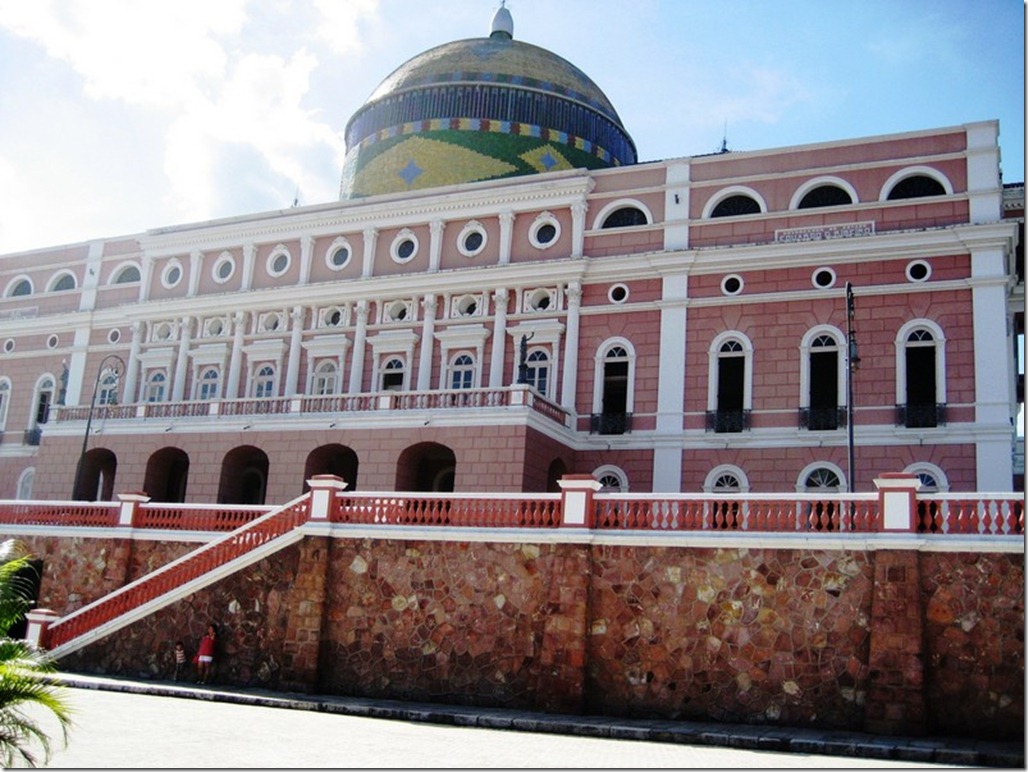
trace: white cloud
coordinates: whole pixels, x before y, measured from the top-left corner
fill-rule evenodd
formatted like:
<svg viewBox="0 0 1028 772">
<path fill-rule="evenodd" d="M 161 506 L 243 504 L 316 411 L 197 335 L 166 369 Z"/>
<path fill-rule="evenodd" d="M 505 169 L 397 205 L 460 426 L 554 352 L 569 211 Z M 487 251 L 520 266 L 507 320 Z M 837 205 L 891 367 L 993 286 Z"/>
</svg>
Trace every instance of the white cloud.
<svg viewBox="0 0 1028 772">
<path fill-rule="evenodd" d="M 51 57 L 66 62 L 82 77 L 87 95 L 94 99 L 116 99 L 132 105 L 177 109 L 192 102 L 203 89 L 223 74 L 228 56 L 215 37 L 238 31 L 245 19 L 245 0 L 222 0 L 212 3 L 201 0 L 181 0 L 172 4 L 143 3 L 130 0 L 35 0 L 31 3 L 7 0 L 0 2 L 0 25 L 41 45 Z"/>
<path fill-rule="evenodd" d="M 333 53 L 343 55 L 360 52 L 363 47 L 361 29 L 361 22 L 378 22 L 379 0 L 348 0 L 344 3 L 337 0 L 315 0 L 315 6 L 322 16 L 318 24 L 317 36 L 326 42 Z"/>
</svg>

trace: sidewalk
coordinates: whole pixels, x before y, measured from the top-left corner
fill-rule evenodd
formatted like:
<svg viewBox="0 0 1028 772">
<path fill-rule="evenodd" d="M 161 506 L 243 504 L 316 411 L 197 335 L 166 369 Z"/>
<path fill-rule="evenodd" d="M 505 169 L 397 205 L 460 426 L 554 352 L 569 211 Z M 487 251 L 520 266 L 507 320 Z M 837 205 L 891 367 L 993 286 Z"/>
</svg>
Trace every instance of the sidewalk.
<svg viewBox="0 0 1028 772">
<path fill-rule="evenodd" d="M 201 700 L 446 725 L 695 745 L 740 749 L 996 768 L 1025 768 L 1024 744 L 944 738 L 915 738 L 871 735 L 857 732 L 695 722 L 624 719 L 593 716 L 556 715 L 525 711 L 278 692 L 244 687 L 204 686 L 168 681 L 149 681 L 59 672 L 55 679 L 69 687 Z"/>
</svg>

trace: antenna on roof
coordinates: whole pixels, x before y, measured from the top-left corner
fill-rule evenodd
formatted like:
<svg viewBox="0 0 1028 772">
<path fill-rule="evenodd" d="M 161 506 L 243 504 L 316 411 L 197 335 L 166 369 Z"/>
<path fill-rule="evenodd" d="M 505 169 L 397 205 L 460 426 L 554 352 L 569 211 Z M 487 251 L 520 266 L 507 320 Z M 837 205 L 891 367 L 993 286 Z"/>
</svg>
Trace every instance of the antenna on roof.
<svg viewBox="0 0 1028 772">
<path fill-rule="evenodd" d="M 727 145 L 727 119 L 725 119 L 723 135 L 722 142 L 718 152 L 722 153 L 726 153 L 730 152 Z"/>
<path fill-rule="evenodd" d="M 292 207 L 297 207 L 299 203 L 299 191 L 298 186 L 294 195 L 294 199 L 292 203 Z"/>
</svg>

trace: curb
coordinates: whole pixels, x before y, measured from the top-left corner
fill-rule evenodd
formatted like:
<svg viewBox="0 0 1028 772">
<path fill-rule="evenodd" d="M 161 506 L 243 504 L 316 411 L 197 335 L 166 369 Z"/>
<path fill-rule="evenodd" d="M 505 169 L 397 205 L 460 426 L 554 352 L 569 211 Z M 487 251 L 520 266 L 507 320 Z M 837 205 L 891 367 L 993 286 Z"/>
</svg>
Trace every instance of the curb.
<svg viewBox="0 0 1028 772">
<path fill-rule="evenodd" d="M 126 680 L 121 678 L 64 673 L 56 673 L 51 679 L 65 687 L 111 691 L 337 714 L 379 719 L 603 738 L 724 747 L 738 749 L 995 768 L 1025 769 L 1024 743 L 967 739 L 881 736 L 848 731 L 716 723 L 550 714 L 525 711 L 268 691 L 238 687 L 229 690 L 216 686 Z"/>
</svg>

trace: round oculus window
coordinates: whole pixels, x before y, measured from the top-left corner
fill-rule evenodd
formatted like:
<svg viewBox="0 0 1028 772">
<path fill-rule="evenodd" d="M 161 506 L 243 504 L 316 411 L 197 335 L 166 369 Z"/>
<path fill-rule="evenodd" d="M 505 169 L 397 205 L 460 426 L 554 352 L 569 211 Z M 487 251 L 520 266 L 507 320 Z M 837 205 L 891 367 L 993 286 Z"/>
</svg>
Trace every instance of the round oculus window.
<svg viewBox="0 0 1028 772">
<path fill-rule="evenodd" d="M 120 329 L 114 328 L 108 331 L 107 339 L 109 343 L 117 343 L 121 338 L 121 334 Z"/>
<path fill-rule="evenodd" d="M 827 268 L 818 268 L 812 275 L 812 284 L 817 288 L 824 289 L 832 287 L 835 283 L 836 277 L 834 270 Z"/>
<path fill-rule="evenodd" d="M 926 262 L 922 260 L 917 260 L 909 263 L 906 267 L 906 275 L 909 281 L 914 282 L 926 282 L 931 275 L 931 266 Z"/>
<path fill-rule="evenodd" d="M 612 303 L 624 303 L 627 299 L 629 294 L 628 287 L 623 284 L 616 284 L 609 289 L 608 298 Z"/>
<path fill-rule="evenodd" d="M 328 264 L 330 268 L 338 270 L 346 266 L 350 259 L 351 253 L 350 249 L 348 245 L 342 245 L 330 251 L 329 255 Z"/>
<path fill-rule="evenodd" d="M 723 278 L 721 282 L 721 290 L 724 295 L 738 295 L 743 290 L 744 284 L 741 276 L 735 275 L 730 275 Z"/>
</svg>

